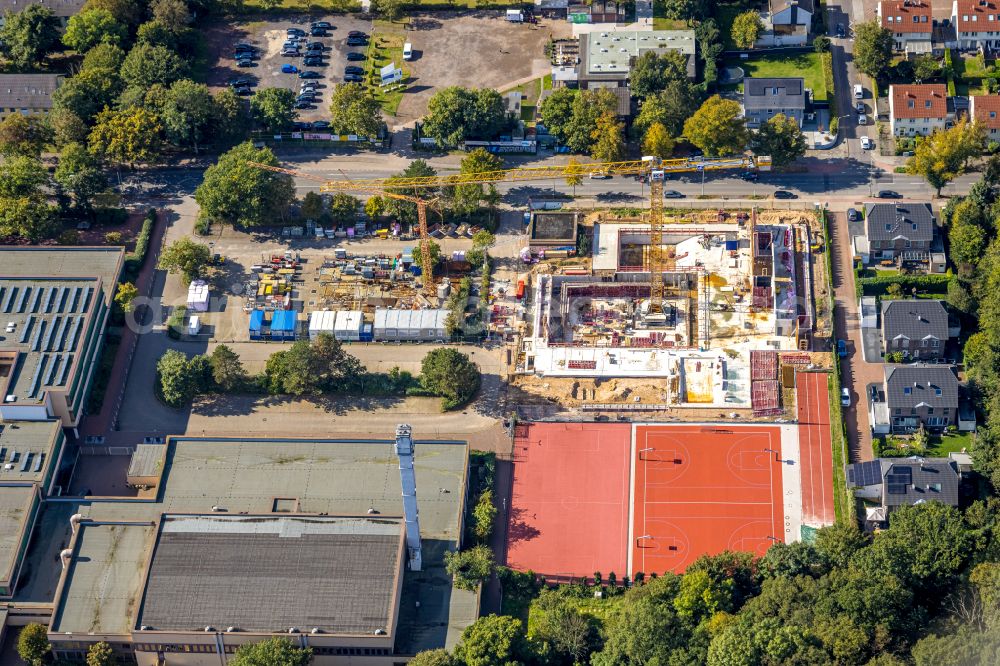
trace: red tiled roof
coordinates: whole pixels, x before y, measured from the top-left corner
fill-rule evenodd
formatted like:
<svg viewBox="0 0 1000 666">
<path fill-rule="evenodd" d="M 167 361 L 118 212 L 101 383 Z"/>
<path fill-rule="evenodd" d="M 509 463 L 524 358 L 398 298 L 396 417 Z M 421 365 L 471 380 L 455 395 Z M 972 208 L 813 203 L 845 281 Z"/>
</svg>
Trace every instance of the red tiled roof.
<svg viewBox="0 0 1000 666">
<path fill-rule="evenodd" d="M 921 0 L 881 0 L 880 5 L 881 26 L 895 33 L 931 33 L 933 25 L 932 18 L 932 9 L 929 3 Z"/>
<path fill-rule="evenodd" d="M 920 85 L 894 85 L 889 88 L 893 103 L 893 111 L 895 118 L 938 118 L 942 119 L 947 117 L 947 93 L 945 84 L 924 84 Z"/>
<path fill-rule="evenodd" d="M 1000 30 L 1000 9 L 997 2 L 990 0 L 957 0 L 956 27 L 957 32 L 986 32 Z"/>
<path fill-rule="evenodd" d="M 972 96 L 970 99 L 970 109 L 973 120 L 982 122 L 989 129 L 1000 129 L 1000 95 L 986 95 L 984 96 Z"/>
</svg>

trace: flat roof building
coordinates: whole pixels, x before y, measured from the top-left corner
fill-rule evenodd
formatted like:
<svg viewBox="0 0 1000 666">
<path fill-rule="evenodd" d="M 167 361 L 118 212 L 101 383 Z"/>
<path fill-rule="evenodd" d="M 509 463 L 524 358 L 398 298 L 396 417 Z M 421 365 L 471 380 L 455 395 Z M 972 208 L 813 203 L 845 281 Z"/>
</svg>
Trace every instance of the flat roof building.
<svg viewBox="0 0 1000 666">
<path fill-rule="evenodd" d="M 184 664 L 214 665 L 241 644 L 281 634 L 315 650 L 314 664 L 355 663 L 349 658 L 367 655 L 364 664 L 390 664 L 424 649 L 454 646 L 463 630 L 478 617 L 478 594 L 455 589 L 443 568 L 445 552 L 459 548 L 462 533 L 468 449 L 462 442 L 417 442 L 415 461 L 424 570 L 404 570 L 402 487 L 392 441 L 175 438 L 164 444 L 158 465 L 145 450 L 135 468 L 148 477 L 161 469 L 154 488 L 127 502 L 91 498 L 79 507 L 80 515 L 63 564 L 49 636 L 56 656 L 79 659 L 93 642 L 107 640 L 121 655 L 144 665 L 157 663 L 158 654 L 184 653 Z"/>
<path fill-rule="evenodd" d="M 4 420 L 43 420 L 58 418 L 65 427 L 76 427 L 80 420 L 102 342 L 113 295 L 124 258 L 124 248 L 66 248 L 2 247 L 0 251 L 0 325 L 4 325 L 5 335 L 0 344 L 0 417 Z"/>
<path fill-rule="evenodd" d="M 580 35 L 579 42 L 580 63 L 577 69 L 578 86 L 583 89 L 621 85 L 625 85 L 635 59 L 647 51 L 662 53 L 673 51 L 681 53 L 686 59 L 688 77 L 692 79 L 696 76 L 696 43 L 694 30 L 657 30 L 651 31 L 609 30 L 605 32 L 591 32 Z"/>
</svg>

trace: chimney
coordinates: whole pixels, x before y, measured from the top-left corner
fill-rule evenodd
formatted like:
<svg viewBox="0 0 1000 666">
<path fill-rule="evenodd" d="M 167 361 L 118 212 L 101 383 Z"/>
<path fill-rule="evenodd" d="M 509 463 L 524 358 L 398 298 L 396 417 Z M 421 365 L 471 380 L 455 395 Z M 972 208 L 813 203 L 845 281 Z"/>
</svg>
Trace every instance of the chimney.
<svg viewBox="0 0 1000 666">
<path fill-rule="evenodd" d="M 402 491 L 407 546 L 409 555 L 409 566 L 411 571 L 422 571 L 421 545 L 416 490 L 415 476 L 413 464 L 414 446 L 411 426 L 407 424 L 399 424 L 396 429 L 395 444 L 395 451 L 398 457 Z"/>
</svg>

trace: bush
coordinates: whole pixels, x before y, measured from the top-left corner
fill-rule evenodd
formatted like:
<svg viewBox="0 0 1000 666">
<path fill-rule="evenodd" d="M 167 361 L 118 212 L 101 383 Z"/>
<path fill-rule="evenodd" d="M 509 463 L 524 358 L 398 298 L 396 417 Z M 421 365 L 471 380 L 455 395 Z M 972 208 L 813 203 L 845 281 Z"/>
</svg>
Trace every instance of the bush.
<svg viewBox="0 0 1000 666">
<path fill-rule="evenodd" d="M 897 284 L 906 292 L 915 289 L 919 292 L 942 294 L 947 292 L 948 285 L 953 278 L 951 275 L 931 274 L 901 275 L 894 274 L 860 278 L 858 282 L 864 295 L 884 295 L 890 285 Z"/>
<path fill-rule="evenodd" d="M 830 120 L 829 129 L 830 134 L 835 135 L 838 133 L 839 127 L 839 117 L 835 117 Z"/>
<path fill-rule="evenodd" d="M 126 271 L 131 274 L 137 274 L 144 263 L 147 254 L 153 228 L 155 224 L 157 212 L 155 208 L 151 208 L 145 217 L 139 233 L 136 238 L 135 246 L 133 252 L 126 257 Z"/>
<path fill-rule="evenodd" d="M 449 551 L 445 553 L 445 567 L 448 574 L 454 577 L 454 585 L 460 589 L 474 590 L 492 574 L 494 564 L 492 551 L 487 546 L 479 545 L 468 550 L 459 552 Z"/>
<path fill-rule="evenodd" d="M 199 216 L 195 223 L 194 228 L 195 233 L 202 236 L 208 236 L 211 232 L 211 220 L 204 216 Z"/>
<path fill-rule="evenodd" d="M 119 226 L 125 223 L 128 218 L 128 212 L 123 208 L 98 208 L 94 210 L 94 219 L 95 223 L 104 226 Z"/>
<path fill-rule="evenodd" d="M 178 305 L 172 312 L 166 323 L 168 336 L 173 339 L 180 339 L 184 332 L 187 315 L 187 307 L 184 305 Z"/>
<path fill-rule="evenodd" d="M 57 244 L 67 246 L 78 245 L 80 241 L 80 234 L 75 230 L 65 230 L 57 238 Z"/>
<path fill-rule="evenodd" d="M 105 234 L 105 242 L 110 245 L 123 245 L 123 235 L 121 232 L 113 231 Z"/>
</svg>

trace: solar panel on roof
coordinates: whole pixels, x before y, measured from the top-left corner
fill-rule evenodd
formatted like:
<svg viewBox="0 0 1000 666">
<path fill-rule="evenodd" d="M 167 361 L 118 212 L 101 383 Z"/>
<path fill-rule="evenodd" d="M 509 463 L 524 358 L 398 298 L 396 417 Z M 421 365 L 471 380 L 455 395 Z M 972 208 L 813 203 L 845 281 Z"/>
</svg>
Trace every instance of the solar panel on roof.
<svg viewBox="0 0 1000 666">
<path fill-rule="evenodd" d="M 61 371 L 56 385 L 63 386 L 66 382 L 68 373 L 72 363 L 73 355 L 68 353 L 63 355 L 63 361 Z"/>
<path fill-rule="evenodd" d="M 19 341 L 20 344 L 23 344 L 27 342 L 32 326 L 35 320 L 35 316 L 29 316 L 26 321 L 21 331 L 21 335 Z"/>
<path fill-rule="evenodd" d="M 861 486 L 877 485 L 882 482 L 881 469 L 881 464 L 877 461 L 870 461 L 868 462 L 860 463 L 853 465 L 854 473 L 854 484 Z"/>
<path fill-rule="evenodd" d="M 15 311 L 19 313 L 23 312 L 25 303 L 28 297 L 32 290 L 32 287 L 25 287 L 22 291 L 20 296 L 15 307 Z"/>
<path fill-rule="evenodd" d="M 38 313 L 39 304 L 43 295 L 45 287 L 35 289 L 35 293 L 33 297 L 30 309 L 31 313 Z"/>
<path fill-rule="evenodd" d="M 51 313 L 51 307 L 54 295 L 55 288 L 51 288 L 46 289 L 46 293 L 45 293 L 43 309 L 45 313 Z"/>
<path fill-rule="evenodd" d="M 59 324 L 61 318 L 57 316 L 51 321 L 42 343 L 41 348 L 42 351 L 51 351 L 51 339 L 54 331 Z"/>
<path fill-rule="evenodd" d="M 906 484 L 888 484 L 887 489 L 888 494 L 906 494 L 907 486 Z"/>
<path fill-rule="evenodd" d="M 5 314 L 11 312 L 11 304 L 18 291 L 18 287 L 12 287 L 7 293 L 3 300 L 2 309 Z"/>
<path fill-rule="evenodd" d="M 68 305 L 68 311 L 71 313 L 75 313 L 79 305 L 80 295 L 83 287 L 75 287 L 73 289 L 71 298 Z"/>
<path fill-rule="evenodd" d="M 36 368 L 29 387 L 28 397 L 34 398 L 38 390 L 42 373 L 49 359 L 48 354 L 43 354 Z"/>
<path fill-rule="evenodd" d="M 906 466 L 894 465 L 892 468 L 891 473 L 905 479 L 905 483 L 910 483 L 912 479 L 912 469 L 910 466 Z"/>
<path fill-rule="evenodd" d="M 39 321 L 39 324 L 33 337 L 31 345 L 31 351 L 38 351 L 41 340 L 41 337 L 48 324 L 48 323 L 45 319 Z"/>
<path fill-rule="evenodd" d="M 84 317 L 75 317 L 67 337 L 66 346 L 67 349 L 72 350 L 76 348 L 77 340 L 83 318 Z"/>
<path fill-rule="evenodd" d="M 32 471 L 35 473 L 39 473 L 41 470 L 43 462 L 45 455 L 44 453 L 38 453 L 35 459 L 35 463 L 34 467 Z"/>
<path fill-rule="evenodd" d="M 55 373 L 58 368 L 60 361 L 60 356 L 54 356 L 53 361 L 49 364 L 41 384 L 45 386 L 51 386 L 53 374 Z"/>
<path fill-rule="evenodd" d="M 45 351 L 62 351 L 63 343 L 63 339 L 70 321 L 70 317 L 63 317 L 61 321 L 60 325 L 53 337 L 50 347 Z"/>
<path fill-rule="evenodd" d="M 62 313 L 66 305 L 66 301 L 70 291 L 70 287 L 61 288 L 57 298 L 56 305 L 57 312 Z"/>
</svg>

